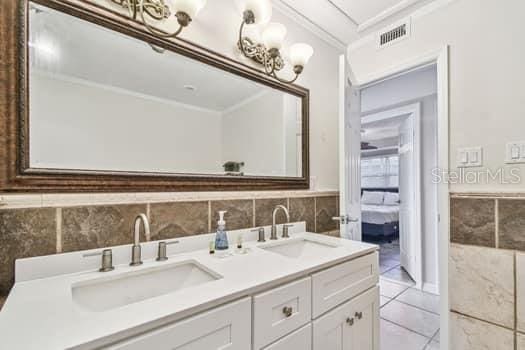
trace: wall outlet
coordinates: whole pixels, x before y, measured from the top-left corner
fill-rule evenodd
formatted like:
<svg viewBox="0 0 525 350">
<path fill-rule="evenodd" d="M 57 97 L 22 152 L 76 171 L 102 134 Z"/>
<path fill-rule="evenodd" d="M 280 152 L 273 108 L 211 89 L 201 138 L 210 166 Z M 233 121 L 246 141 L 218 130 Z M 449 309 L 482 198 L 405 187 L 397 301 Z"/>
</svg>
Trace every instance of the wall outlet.
<svg viewBox="0 0 525 350">
<path fill-rule="evenodd" d="M 457 168 L 479 167 L 483 167 L 483 147 L 472 147 L 470 148 L 462 148 L 458 149 L 457 154 Z"/>
<path fill-rule="evenodd" d="M 525 141 L 521 141 L 519 142 L 510 142 L 506 144 L 506 150 L 505 163 L 508 164 L 516 164 L 525 163 Z"/>
</svg>

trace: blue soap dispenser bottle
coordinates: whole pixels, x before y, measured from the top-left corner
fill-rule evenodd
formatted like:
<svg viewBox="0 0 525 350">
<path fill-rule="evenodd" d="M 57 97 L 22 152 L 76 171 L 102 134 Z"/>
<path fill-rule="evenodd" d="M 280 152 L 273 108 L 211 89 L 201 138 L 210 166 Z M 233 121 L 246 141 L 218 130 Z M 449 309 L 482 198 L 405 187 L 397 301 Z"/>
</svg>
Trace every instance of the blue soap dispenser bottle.
<svg viewBox="0 0 525 350">
<path fill-rule="evenodd" d="M 219 211 L 219 220 L 217 223 L 217 229 L 215 243 L 215 249 L 218 251 L 225 251 L 229 249 L 229 246 L 227 234 L 225 230 L 226 226 L 226 223 L 224 219 L 224 214 L 228 213 L 226 211 Z"/>
</svg>

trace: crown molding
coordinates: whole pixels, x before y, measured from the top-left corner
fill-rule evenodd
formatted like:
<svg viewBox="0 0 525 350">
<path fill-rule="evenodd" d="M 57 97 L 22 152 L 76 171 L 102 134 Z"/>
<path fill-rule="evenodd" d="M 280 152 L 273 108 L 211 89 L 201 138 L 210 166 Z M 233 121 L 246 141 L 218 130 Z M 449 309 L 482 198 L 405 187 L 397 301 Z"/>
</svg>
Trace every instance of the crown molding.
<svg viewBox="0 0 525 350">
<path fill-rule="evenodd" d="M 371 27 L 382 22 L 387 19 L 417 3 L 422 1 L 420 0 L 403 0 L 395 5 L 381 12 L 375 16 L 362 23 L 358 25 L 357 30 L 358 33 L 370 28 Z"/>
<path fill-rule="evenodd" d="M 334 47 L 340 51 L 344 52 L 347 48 L 347 44 L 340 40 L 334 35 L 327 31 L 304 15 L 289 5 L 283 0 L 274 0 L 272 3 L 274 8 L 281 13 L 317 36 L 322 40 Z"/>
</svg>

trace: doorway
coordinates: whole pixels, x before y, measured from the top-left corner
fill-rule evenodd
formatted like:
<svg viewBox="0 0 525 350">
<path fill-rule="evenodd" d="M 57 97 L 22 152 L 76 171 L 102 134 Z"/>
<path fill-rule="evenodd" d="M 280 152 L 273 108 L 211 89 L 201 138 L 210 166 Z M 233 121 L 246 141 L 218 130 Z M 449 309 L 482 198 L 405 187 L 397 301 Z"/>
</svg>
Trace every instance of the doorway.
<svg viewBox="0 0 525 350">
<path fill-rule="evenodd" d="M 414 59 L 386 72 L 381 72 L 365 79 L 357 80 L 346 65 L 346 60 L 342 59 L 341 66 L 345 74 L 341 74 L 340 89 L 342 101 L 340 105 L 341 195 L 341 236 L 349 239 L 362 240 L 366 234 L 363 224 L 364 214 L 361 209 L 362 190 L 361 181 L 361 132 L 367 121 L 362 119 L 363 103 L 362 94 L 365 89 L 404 75 L 433 65 L 437 87 L 435 96 L 436 124 L 435 168 L 447 169 L 448 163 L 448 47 Z M 444 184 L 435 184 L 435 198 L 434 207 L 435 219 L 433 223 L 436 235 L 433 245 L 435 262 L 434 266 L 421 266 L 420 284 L 415 288 L 415 281 L 410 285 L 402 284 L 382 278 L 381 285 L 382 295 L 382 326 L 381 331 L 382 343 L 390 343 L 393 349 L 410 345 L 415 349 L 448 349 L 448 343 L 440 344 L 441 339 L 448 340 L 448 236 L 448 186 Z M 425 276 L 433 269 L 435 279 L 434 283 L 425 283 Z M 394 102 L 388 106 L 392 109 L 406 107 L 409 101 L 404 104 Z M 395 339 L 383 339 L 384 335 L 403 334 L 396 343 Z M 417 275 L 410 263 L 412 258 L 406 257 L 407 270 L 412 270 L 412 275 Z M 387 111 L 385 109 L 367 110 L 367 116 Z M 412 317 L 411 311 L 423 311 L 423 316 Z M 399 142 L 398 150 L 404 147 L 413 142 Z M 424 222 L 418 232 L 423 232 L 430 223 Z M 430 296 L 441 295 L 434 298 L 421 298 L 420 292 Z M 410 207 L 417 207 L 423 213 L 423 206 L 412 203 Z M 418 246 L 423 250 L 422 243 L 415 243 L 416 251 Z M 397 158 L 398 165 L 403 156 L 398 153 Z M 426 190 L 424 183 L 420 191 L 424 194 Z M 399 259 L 401 262 L 401 242 L 399 248 Z M 392 238 L 392 244 L 397 240 L 395 234 Z M 398 190 L 403 184 L 402 179 L 398 184 Z M 423 264 L 414 264 L 416 270 Z M 417 233 L 417 227 L 413 227 L 409 228 Z M 404 219 L 410 223 L 415 220 Z M 398 170 L 398 176 L 404 173 Z M 398 316 L 396 322 L 391 319 Z M 400 213 L 401 222 L 404 214 Z M 408 132 L 408 140 L 412 134 Z"/>
<path fill-rule="evenodd" d="M 361 228 L 363 241 L 378 244 L 380 248 L 380 271 L 383 277 L 419 289 L 423 289 L 423 233 L 422 229 L 421 158 L 421 101 L 404 106 L 391 108 L 387 107 L 382 112 L 363 113 L 361 127 Z M 428 155 L 435 153 L 435 145 L 428 143 L 431 148 L 424 153 Z M 429 235 L 435 236 L 434 230 Z M 433 220 L 437 223 L 437 215 Z M 428 217 L 427 221 L 433 218 Z"/>
</svg>

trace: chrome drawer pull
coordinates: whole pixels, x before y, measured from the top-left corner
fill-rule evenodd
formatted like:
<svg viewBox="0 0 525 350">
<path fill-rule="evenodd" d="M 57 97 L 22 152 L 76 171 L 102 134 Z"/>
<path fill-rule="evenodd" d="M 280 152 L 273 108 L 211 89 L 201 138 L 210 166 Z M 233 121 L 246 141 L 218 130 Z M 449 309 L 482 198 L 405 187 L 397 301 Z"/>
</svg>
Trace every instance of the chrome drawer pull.
<svg viewBox="0 0 525 350">
<path fill-rule="evenodd" d="M 282 311 L 283 311 L 283 313 L 287 318 L 292 316 L 293 312 L 293 311 L 292 307 L 284 307 Z"/>
</svg>

